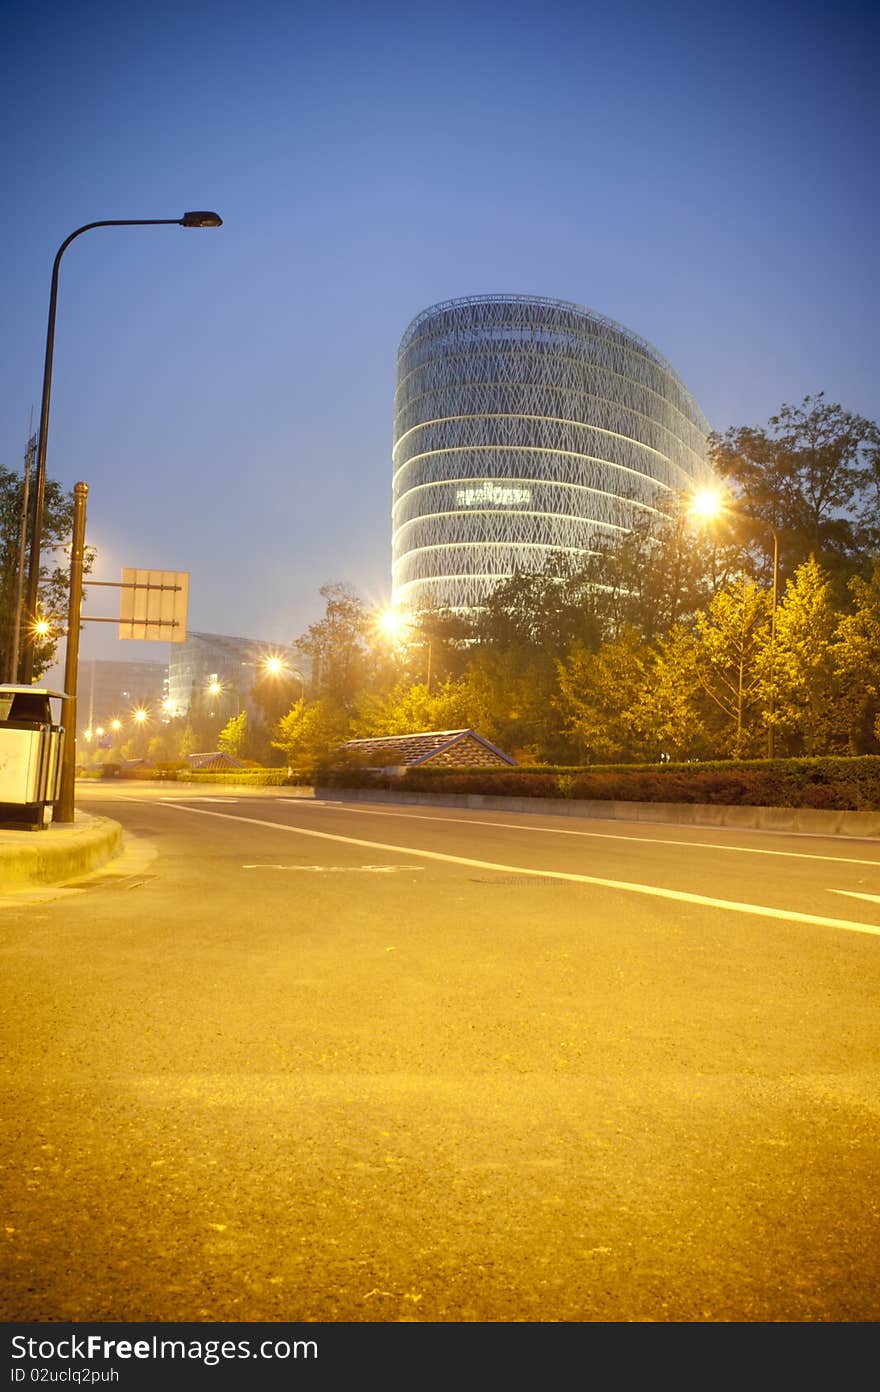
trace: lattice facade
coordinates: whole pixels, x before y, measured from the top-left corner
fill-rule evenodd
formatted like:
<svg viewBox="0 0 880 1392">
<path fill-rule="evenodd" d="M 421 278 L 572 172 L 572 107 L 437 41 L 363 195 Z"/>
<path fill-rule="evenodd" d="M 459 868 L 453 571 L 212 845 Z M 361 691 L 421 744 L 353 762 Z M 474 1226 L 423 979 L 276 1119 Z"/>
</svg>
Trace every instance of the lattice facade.
<svg viewBox="0 0 880 1392">
<path fill-rule="evenodd" d="M 402 336 L 398 357 L 393 462 L 393 603 L 407 609 L 478 607 L 500 581 L 518 571 L 540 571 L 554 551 L 585 560 L 603 536 L 628 531 L 640 514 L 656 511 L 661 496 L 710 481 L 706 450 L 708 423 L 677 374 L 652 346 L 622 326 L 586 308 L 559 300 L 515 295 L 487 295 L 446 301 L 420 313 Z"/>
</svg>

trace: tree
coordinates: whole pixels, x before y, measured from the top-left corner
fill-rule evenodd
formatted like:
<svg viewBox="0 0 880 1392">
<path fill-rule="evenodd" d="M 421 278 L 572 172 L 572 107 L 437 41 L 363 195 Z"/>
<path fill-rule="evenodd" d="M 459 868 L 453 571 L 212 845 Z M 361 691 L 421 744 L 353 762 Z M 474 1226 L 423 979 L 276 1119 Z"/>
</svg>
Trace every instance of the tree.
<svg viewBox="0 0 880 1392">
<path fill-rule="evenodd" d="M 767 689 L 767 657 L 770 635 L 770 602 L 766 592 L 749 580 L 741 579 L 714 596 L 706 611 L 697 615 L 694 677 L 715 715 L 716 735 L 720 752 L 740 758 L 757 753 Z"/>
<path fill-rule="evenodd" d="M 179 738 L 178 751 L 178 759 L 185 760 L 188 755 L 199 752 L 199 742 L 192 724 L 189 718 Z"/>
<path fill-rule="evenodd" d="M 746 516 L 775 529 L 780 541 L 780 574 L 789 574 L 812 554 L 835 575 L 846 579 L 880 540 L 877 520 L 879 431 L 877 424 L 829 402 L 821 392 L 805 397 L 799 406 L 785 405 L 769 420 L 769 428 L 738 427 L 710 437 L 710 449 L 715 468 L 729 479 Z M 754 533 L 755 544 L 764 544 L 760 525 Z"/>
<path fill-rule="evenodd" d="M 467 722 L 465 689 L 462 683 L 445 682 L 430 693 L 424 683 L 410 684 L 405 678 L 387 693 L 366 693 L 359 701 L 351 732 L 353 738 L 364 738 L 466 727 Z"/>
<path fill-rule="evenodd" d="M 689 629 L 677 626 L 657 642 L 646 682 L 638 699 L 639 721 L 641 728 L 649 733 L 655 744 L 655 753 L 649 756 L 664 758 L 671 761 L 704 757 L 708 748 L 708 734 L 702 708 L 698 678 L 699 641 Z"/>
<path fill-rule="evenodd" d="M 232 717 L 218 735 L 217 742 L 218 750 L 225 752 L 234 757 L 241 755 L 248 731 L 248 725 L 247 714 L 244 710 L 237 715 Z"/>
<path fill-rule="evenodd" d="M 18 592 L 23 492 L 23 477 L 13 471 L 0 467 L 0 672 L 3 680 L 15 680 L 12 665 L 14 658 L 14 631 Z M 41 540 L 41 558 L 52 557 L 72 535 L 73 500 L 56 481 L 46 480 L 44 518 Z M 38 594 L 41 613 L 58 614 L 66 611 L 69 580 L 69 566 L 48 561 L 41 564 Z M 34 673 L 37 677 L 56 661 L 57 637 L 50 635 L 36 642 L 34 650 Z M 25 639 L 22 631 L 19 652 Z"/>
<path fill-rule="evenodd" d="M 870 581 L 854 576 L 849 586 L 854 605 L 853 611 L 840 617 L 836 636 L 835 659 L 837 682 L 837 712 L 848 751 L 853 754 L 876 753 L 880 744 L 880 561 L 875 564 Z"/>
<path fill-rule="evenodd" d="M 640 699 L 647 684 L 651 658 L 650 650 L 636 628 L 626 627 L 617 637 L 604 642 L 595 653 L 580 645 L 574 646 L 566 662 L 559 664 L 559 694 L 557 705 L 567 728 L 575 739 L 581 758 L 597 762 L 630 761 L 645 757 L 653 740 L 644 728 Z"/>
<path fill-rule="evenodd" d="M 299 700 L 276 725 L 271 744 L 285 755 L 288 765 L 309 774 L 314 774 L 322 764 L 328 761 L 349 736 L 349 719 L 345 711 L 326 699 L 309 703 Z"/>
<path fill-rule="evenodd" d="M 320 588 L 320 595 L 326 602 L 324 619 L 311 625 L 295 646 L 310 658 L 312 667 L 312 688 L 317 698 L 348 712 L 353 709 L 358 693 L 365 681 L 370 663 L 370 615 L 359 597 L 347 585 L 331 584 Z"/>
<path fill-rule="evenodd" d="M 777 612 L 775 645 L 772 656 L 774 689 L 774 722 L 779 731 L 788 735 L 790 752 L 818 755 L 846 748 L 847 741 L 838 714 L 839 689 L 836 638 L 840 616 L 833 603 L 830 577 L 812 557 L 797 569 L 788 582 Z"/>
</svg>

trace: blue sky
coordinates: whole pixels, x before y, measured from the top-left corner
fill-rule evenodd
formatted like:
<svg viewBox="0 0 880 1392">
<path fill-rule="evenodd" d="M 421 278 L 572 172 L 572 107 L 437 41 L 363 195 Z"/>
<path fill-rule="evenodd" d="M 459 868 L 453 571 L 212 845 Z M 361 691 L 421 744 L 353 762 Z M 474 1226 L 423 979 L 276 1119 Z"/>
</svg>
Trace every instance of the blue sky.
<svg viewBox="0 0 880 1392">
<path fill-rule="evenodd" d="M 1 129 L 4 133 L 0 464 L 20 468 L 31 408 L 38 419 L 51 263 L 59 243 L 78 225 L 101 218 L 177 217 L 189 208 L 217 209 L 225 225 L 215 232 L 172 227 L 97 229 L 74 242 L 62 264 L 47 472 L 69 487 L 80 478 L 90 484 L 88 540 L 99 549 L 98 578 L 117 580 L 122 564 L 191 571 L 190 627 L 289 642 L 321 613 L 320 585 L 343 580 L 377 604 L 390 592 L 390 458 L 396 345 L 410 320 L 427 305 L 460 295 L 501 291 L 555 296 L 590 306 L 649 339 L 677 369 L 715 428 L 763 423 L 783 404 L 820 390 L 853 411 L 878 419 L 878 103 L 875 64 L 880 22 L 869 4 L 562 3 L 275 3 L 93 3 L 5 0 Z M 165 646 L 118 642 L 110 625 L 88 624 L 81 655 L 156 659 Z M 93 591 L 87 613 L 113 612 L 113 591 Z"/>
</svg>

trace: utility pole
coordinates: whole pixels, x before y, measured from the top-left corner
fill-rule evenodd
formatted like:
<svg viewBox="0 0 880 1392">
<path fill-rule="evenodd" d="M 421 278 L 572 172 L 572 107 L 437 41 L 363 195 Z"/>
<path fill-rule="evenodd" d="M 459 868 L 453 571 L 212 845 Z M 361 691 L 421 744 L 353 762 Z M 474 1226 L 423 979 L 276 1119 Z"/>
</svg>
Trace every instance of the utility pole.
<svg viewBox="0 0 880 1392">
<path fill-rule="evenodd" d="M 36 453 L 36 436 L 31 434 L 27 444 L 24 460 L 23 491 L 16 595 L 10 658 L 7 679 L 13 683 L 17 680 L 20 649 L 24 577 L 28 525 L 30 478 Z"/>
<path fill-rule="evenodd" d="M 64 687 L 67 697 L 64 716 L 65 730 L 62 757 L 59 799 L 55 819 L 61 823 L 73 823 L 75 819 L 75 788 L 78 664 L 83 586 L 83 566 L 88 484 L 79 481 L 74 487 L 74 510 L 70 573 L 70 580 Z"/>
</svg>

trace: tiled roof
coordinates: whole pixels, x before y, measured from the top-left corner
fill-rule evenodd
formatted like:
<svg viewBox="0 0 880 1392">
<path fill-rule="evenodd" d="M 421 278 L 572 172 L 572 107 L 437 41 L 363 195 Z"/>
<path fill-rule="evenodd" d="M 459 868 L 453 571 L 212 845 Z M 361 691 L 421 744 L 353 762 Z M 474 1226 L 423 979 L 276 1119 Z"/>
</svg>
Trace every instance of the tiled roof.
<svg viewBox="0 0 880 1392">
<path fill-rule="evenodd" d="M 243 762 L 223 751 L 212 751 L 214 752 L 196 753 L 190 754 L 186 756 L 191 770 L 210 771 L 232 769 L 241 769 L 246 766 Z"/>
<path fill-rule="evenodd" d="M 514 767 L 516 761 L 471 729 L 460 730 L 430 731 L 347 741 L 341 747 L 340 752 L 360 757 L 385 756 L 385 764 L 402 764 L 410 768 L 430 762 L 467 767 L 501 764 Z"/>
</svg>

